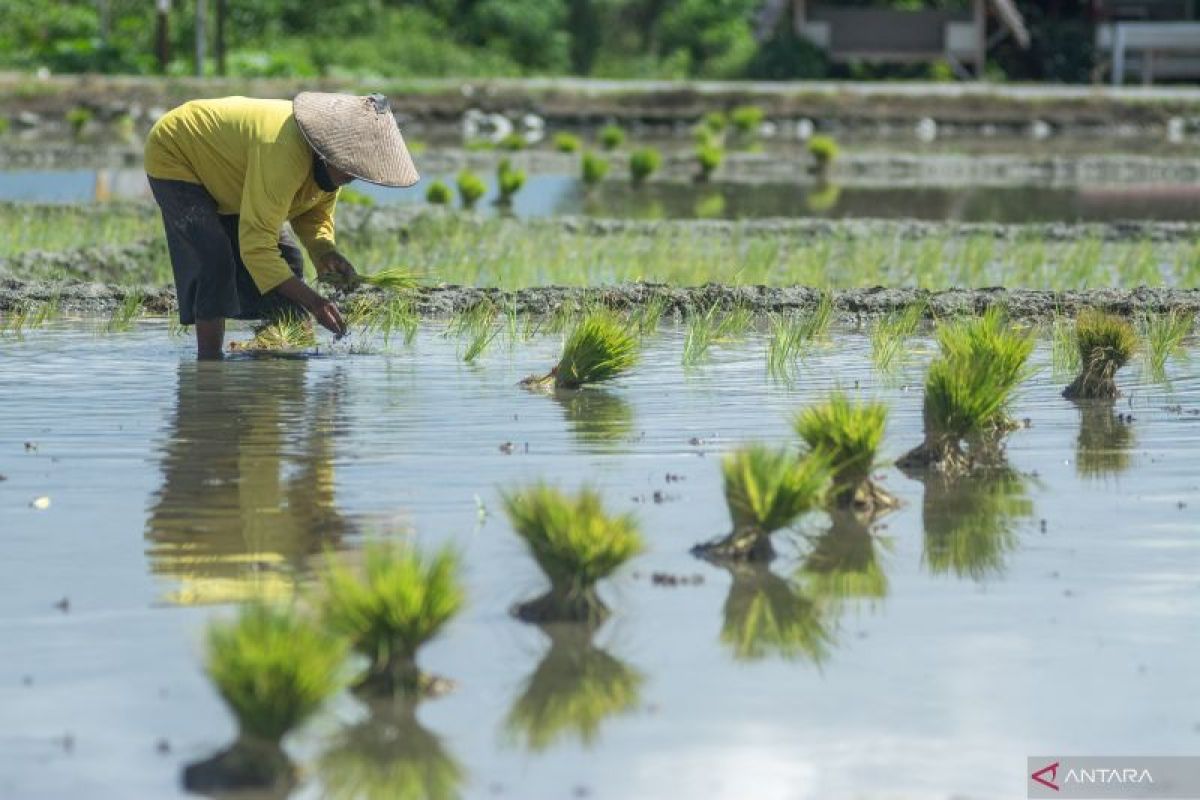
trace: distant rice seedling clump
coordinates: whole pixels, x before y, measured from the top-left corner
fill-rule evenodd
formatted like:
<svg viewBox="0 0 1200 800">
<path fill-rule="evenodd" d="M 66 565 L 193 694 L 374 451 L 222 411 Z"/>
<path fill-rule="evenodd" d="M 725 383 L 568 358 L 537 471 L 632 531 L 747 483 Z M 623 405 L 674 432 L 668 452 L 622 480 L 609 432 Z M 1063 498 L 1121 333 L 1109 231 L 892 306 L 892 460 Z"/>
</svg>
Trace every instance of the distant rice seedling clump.
<svg viewBox="0 0 1200 800">
<path fill-rule="evenodd" d="M 553 140 L 554 147 L 558 152 L 567 153 L 574 153 L 579 151 L 582 146 L 582 141 L 577 135 L 567 132 L 561 132 L 554 135 Z"/>
<path fill-rule="evenodd" d="M 645 548 L 635 517 L 630 514 L 612 515 L 606 512 L 599 493 L 586 487 L 573 497 L 543 483 L 504 495 L 504 504 L 511 525 L 551 583 L 549 591 L 537 599 L 518 605 L 513 612 L 522 620 L 535 623 L 572 622 L 599 623 L 607 616 L 607 609 L 596 593 L 595 585 Z"/>
<path fill-rule="evenodd" d="M 736 560 L 768 561 L 774 557 L 770 534 L 790 525 L 803 513 L 823 504 L 831 473 L 828 461 L 822 454 L 798 455 L 789 449 L 752 444 L 725 456 L 722 465 L 725 497 L 732 521 L 733 531 L 722 538 L 694 547 L 692 553 L 714 561 Z"/>
<path fill-rule="evenodd" d="M 603 149 L 609 151 L 616 150 L 624 144 L 626 137 L 625 131 L 619 126 L 615 124 L 608 124 L 601 129 L 598 136 L 599 141 Z"/>
<path fill-rule="evenodd" d="M 427 202 L 432 205 L 443 206 L 449 205 L 452 200 L 452 191 L 443 181 L 435 180 L 427 188 L 425 197 Z"/>
<path fill-rule="evenodd" d="M 510 204 L 517 193 L 524 186 L 526 179 L 525 171 L 513 167 L 509 159 L 502 159 L 498 166 L 497 179 L 499 194 L 497 200 L 500 205 Z"/>
<path fill-rule="evenodd" d="M 457 555 L 447 548 L 427 557 L 411 546 L 372 541 L 364 547 L 361 571 L 355 571 L 331 555 L 327 560 L 327 570 L 323 580 L 320 605 L 323 617 L 332 630 L 349 640 L 354 648 L 368 659 L 368 668 L 362 686 L 381 693 L 423 694 L 437 689 L 439 682 L 421 672 L 416 663 L 417 650 L 436 636 L 462 607 L 464 595 L 460 580 Z"/>
<path fill-rule="evenodd" d="M 581 176 L 584 183 L 590 187 L 602 182 L 608 174 L 609 168 L 609 162 L 601 156 L 588 150 L 583 155 L 581 162 Z"/>
<path fill-rule="evenodd" d="M 661 166 L 661 155 L 656 149 L 647 147 L 636 150 L 631 154 L 629 163 L 631 180 L 636 187 L 645 183 Z"/>
<path fill-rule="evenodd" d="M 1120 394 L 1115 379 L 1116 372 L 1131 359 L 1137 348 L 1138 342 L 1137 335 L 1131 323 L 1120 317 L 1091 309 L 1086 309 L 1078 314 L 1075 330 L 1082 371 L 1063 392 L 1063 396 L 1070 399 L 1115 398 Z"/>
<path fill-rule="evenodd" d="M 487 189 L 485 182 L 470 170 L 463 170 L 457 176 L 457 187 L 463 209 L 473 209 L 479 199 L 483 197 Z"/>
<path fill-rule="evenodd" d="M 637 362 L 639 346 L 638 336 L 631 326 L 605 309 L 588 313 L 574 328 L 564 344 L 563 353 L 557 365 L 545 376 L 532 376 L 521 383 L 527 386 L 551 386 L 562 389 L 571 389 L 612 379 L 632 368 Z"/>
<path fill-rule="evenodd" d="M 855 403 L 844 393 L 839 391 L 831 394 L 825 402 L 806 408 L 796 416 L 794 423 L 796 431 L 810 452 L 820 454 L 830 465 L 832 476 L 830 498 L 838 508 L 852 508 L 870 513 L 894 507 L 898 501 L 874 483 L 871 477 L 886 426 L 887 406 L 878 402 Z"/>
</svg>

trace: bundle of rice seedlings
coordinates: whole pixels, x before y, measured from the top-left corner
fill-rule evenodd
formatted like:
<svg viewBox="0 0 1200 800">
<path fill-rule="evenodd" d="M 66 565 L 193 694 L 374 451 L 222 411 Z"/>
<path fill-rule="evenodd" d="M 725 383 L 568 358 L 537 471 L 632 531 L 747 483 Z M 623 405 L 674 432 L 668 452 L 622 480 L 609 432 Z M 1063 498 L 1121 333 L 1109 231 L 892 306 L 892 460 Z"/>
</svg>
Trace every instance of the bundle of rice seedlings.
<svg viewBox="0 0 1200 800">
<path fill-rule="evenodd" d="M 282 737 L 312 716 L 322 704 L 341 689 L 346 644 L 293 611 L 253 602 L 243 607 L 235 620 L 214 622 L 208 628 L 204 668 L 215 687 L 238 721 L 239 737 L 233 746 L 210 759 L 189 765 L 184 772 L 184 786 L 193 791 L 278 786 L 293 781 L 293 768 L 281 746 Z"/>
<path fill-rule="evenodd" d="M 740 135 L 747 136 L 756 135 L 761 128 L 765 117 L 765 111 L 758 105 L 744 105 L 734 108 L 729 115 L 729 120 Z"/>
<path fill-rule="evenodd" d="M 813 159 L 817 173 L 826 173 L 838 156 L 840 149 L 836 141 L 832 136 L 819 134 L 809 137 L 806 148 Z"/>
<path fill-rule="evenodd" d="M 695 546 L 691 551 L 697 556 L 716 561 L 739 560 L 768 561 L 774 557 L 771 534 L 794 523 L 801 514 L 823 504 L 830 477 L 830 466 L 823 454 L 813 453 L 802 457 L 785 448 L 776 449 L 753 443 L 726 456 L 722 464 L 725 497 L 732 521 L 733 531 L 722 538 Z"/>
<path fill-rule="evenodd" d="M 463 169 L 458 175 L 456 181 L 461 203 L 464 209 L 472 209 L 478 201 L 487 191 L 486 183 L 470 170 Z"/>
<path fill-rule="evenodd" d="M 647 147 L 636 150 L 631 154 L 629 163 L 631 180 L 635 186 L 640 186 L 654 173 L 658 170 L 661 164 L 661 154 L 654 148 Z"/>
<path fill-rule="evenodd" d="M 795 584 L 775 574 L 763 565 L 737 563 L 727 565 L 733 579 L 723 609 L 721 639 L 739 661 L 755 661 L 774 655 L 788 659 L 803 659 L 819 664 L 827 658 L 833 637 L 824 619 L 821 606 L 803 594 Z"/>
<path fill-rule="evenodd" d="M 372 273 L 359 275 L 361 283 L 387 291 L 397 291 L 413 289 L 420 285 L 415 273 L 403 267 L 388 267 Z"/>
<path fill-rule="evenodd" d="M 556 388 L 571 389 L 609 380 L 627 371 L 635 365 L 638 357 L 639 341 L 633 329 L 610 312 L 598 309 L 589 313 L 580 320 L 568 337 L 558 364 L 545 376 L 532 376 L 523 380 L 522 385 L 535 387 L 552 385 Z"/>
<path fill-rule="evenodd" d="M 411 298 L 403 295 L 391 294 L 380 297 L 356 296 L 347 307 L 346 321 L 349 328 L 361 327 L 366 335 L 378 334 L 382 336 L 385 348 L 389 343 L 392 336 L 397 330 L 403 332 L 404 344 L 411 344 L 418 330 L 419 320 Z"/>
<path fill-rule="evenodd" d="M 462 796 L 461 788 L 466 776 L 464 768 L 446 748 L 440 737 L 423 726 L 417 718 L 415 702 L 391 701 L 371 703 L 371 717 L 342 731 L 318 760 L 317 769 L 324 797 L 334 800 L 456 800 Z"/>
<path fill-rule="evenodd" d="M 596 743 L 602 723 L 609 718 L 631 712 L 637 708 L 645 678 L 641 673 L 592 643 L 589 631 L 575 626 L 547 626 L 546 631 L 551 637 L 551 646 L 525 684 L 504 721 L 507 732 L 532 752 L 542 752 L 565 738 L 574 737 L 585 747 Z"/>
<path fill-rule="evenodd" d="M 1115 398 L 1120 395 L 1115 380 L 1115 373 L 1129 361 L 1137 348 L 1138 341 L 1133 326 L 1127 321 L 1117 316 L 1091 309 L 1080 311 L 1076 321 L 1076 341 L 1081 363 L 1081 372 L 1063 392 L 1063 396 L 1069 399 Z"/>
<path fill-rule="evenodd" d="M 926 481 L 923 507 L 924 546 L 922 560 L 933 574 L 953 574 L 959 577 L 981 580 L 1003 572 L 1006 555 L 1016 547 L 1018 539 L 1015 529 L 1020 522 L 1033 517 L 1033 502 L 1028 496 L 1025 479 L 1014 471 L 1005 468 L 986 470 L 975 474 L 954 478 L 943 475 L 930 476 Z"/>
<path fill-rule="evenodd" d="M 554 147 L 558 152 L 567 153 L 571 153 L 578 152 L 582 146 L 582 141 L 579 136 L 568 132 L 561 132 L 554 135 L 553 140 Z"/>
<path fill-rule="evenodd" d="M 603 181 L 609 171 L 609 162 L 604 158 L 590 151 L 584 151 L 581 163 L 581 176 L 586 186 L 591 187 Z"/>
<path fill-rule="evenodd" d="M 836 511 L 832 513 L 833 526 L 816 538 L 813 548 L 805 558 L 799 576 L 808 592 L 814 597 L 838 601 L 848 599 L 882 599 L 888 592 L 888 580 L 880 562 L 876 548 L 877 539 L 866 522 L 858 514 Z"/>
<path fill-rule="evenodd" d="M 695 153 L 699 169 L 699 181 L 708 181 L 713 173 L 720 165 L 724 158 L 724 151 L 719 145 L 711 143 L 704 143 L 697 147 Z"/>
<path fill-rule="evenodd" d="M 330 629 L 348 639 L 354 649 L 368 658 L 368 669 L 361 686 L 382 693 L 420 694 L 434 692 L 445 685 L 419 671 L 416 662 L 417 650 L 438 634 L 463 605 L 464 594 L 459 575 L 459 562 L 454 552 L 447 548 L 427 557 L 411 546 L 379 541 L 368 543 L 363 550 L 361 571 L 355 571 L 331 555 L 327 559 L 327 571 L 322 581 L 321 612 Z"/>
<path fill-rule="evenodd" d="M 898 503 L 897 499 L 876 485 L 871 478 L 886 425 L 887 409 L 885 404 L 876 402 L 854 403 L 844 392 L 836 391 L 823 403 L 805 409 L 794 418 L 794 428 L 809 450 L 821 453 L 831 466 L 832 482 L 829 498 L 837 508 L 851 508 L 868 513 L 895 507 Z"/>
<path fill-rule="evenodd" d="M 980 316 L 962 320 L 951 321 L 938 326 L 937 337 L 941 351 L 946 357 L 986 363 L 1001 384 L 1015 389 L 1028 375 L 1028 360 L 1035 346 L 1035 334 L 1033 330 L 1020 330 L 1014 326 L 1000 307 L 993 306 Z M 989 422 L 995 433 L 1000 433 L 1017 428 L 1007 413 L 1007 407 L 1002 407 Z"/>
<path fill-rule="evenodd" d="M 603 149 L 610 151 L 615 150 L 621 146 L 624 142 L 626 137 L 625 132 L 621 127 L 615 124 L 607 124 L 599 131 L 598 138 Z"/>
<path fill-rule="evenodd" d="M 527 142 L 524 136 L 520 133 L 514 131 L 504 136 L 497 144 L 502 149 L 514 152 L 525 149 Z"/>
<path fill-rule="evenodd" d="M 526 175 L 525 171 L 514 168 L 508 159 L 502 159 L 498 166 L 497 181 L 499 193 L 497 202 L 501 204 L 509 204 L 515 195 L 523 186 L 526 180 Z"/>
<path fill-rule="evenodd" d="M 452 199 L 452 191 L 442 180 L 434 180 L 427 188 L 425 197 L 427 202 L 432 205 L 445 206 L 450 204 Z"/>
<path fill-rule="evenodd" d="M 505 494 L 503 500 L 510 523 L 551 583 L 549 591 L 537 599 L 518 605 L 514 610 L 516 617 L 529 622 L 581 622 L 597 624 L 607 616 L 607 609 L 595 591 L 595 585 L 645 548 L 635 518 L 630 514 L 612 515 L 605 512 L 599 493 L 586 487 L 572 497 L 553 487 L 538 483 L 526 489 Z"/>
<path fill-rule="evenodd" d="M 300 314 L 286 313 L 256 328 L 253 338 L 247 341 L 231 341 L 228 348 L 232 352 L 281 352 L 302 350 L 317 346 L 317 341 L 311 319 Z"/>
</svg>

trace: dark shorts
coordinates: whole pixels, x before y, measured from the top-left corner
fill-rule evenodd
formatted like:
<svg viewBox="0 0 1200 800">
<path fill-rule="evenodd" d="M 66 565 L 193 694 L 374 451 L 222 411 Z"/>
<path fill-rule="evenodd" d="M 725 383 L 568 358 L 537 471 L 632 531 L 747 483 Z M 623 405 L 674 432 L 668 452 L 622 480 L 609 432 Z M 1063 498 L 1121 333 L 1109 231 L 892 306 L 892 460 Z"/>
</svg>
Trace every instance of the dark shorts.
<svg viewBox="0 0 1200 800">
<path fill-rule="evenodd" d="M 151 177 L 148 182 L 161 211 L 178 299 L 180 323 L 189 325 L 201 320 L 228 318 L 247 320 L 270 320 L 289 314 L 303 314 L 302 308 L 276 292 L 260 294 L 242 259 L 238 242 L 238 215 L 218 215 L 216 200 L 202 186 L 184 181 L 158 179 Z M 279 252 L 297 278 L 303 277 L 304 255 L 288 231 L 280 230 Z"/>
</svg>

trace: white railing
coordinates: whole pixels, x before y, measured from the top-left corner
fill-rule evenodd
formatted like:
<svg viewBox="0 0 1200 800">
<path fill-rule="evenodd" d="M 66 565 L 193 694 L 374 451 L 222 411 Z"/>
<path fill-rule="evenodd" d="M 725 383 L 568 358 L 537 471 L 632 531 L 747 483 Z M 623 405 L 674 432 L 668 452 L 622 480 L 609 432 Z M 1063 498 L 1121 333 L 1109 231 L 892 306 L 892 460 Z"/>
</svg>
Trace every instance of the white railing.
<svg viewBox="0 0 1200 800">
<path fill-rule="evenodd" d="M 1140 73 L 1145 83 L 1152 83 L 1155 70 L 1155 60 L 1158 55 L 1200 55 L 1200 22 L 1119 22 L 1099 26 L 1097 30 L 1097 43 L 1100 49 L 1110 48 L 1112 55 L 1112 82 L 1114 86 L 1123 85 L 1131 54 L 1140 54 Z M 1183 69 L 1181 74 L 1178 64 L 1172 72 L 1172 77 L 1200 77 L 1200 69 Z"/>
</svg>

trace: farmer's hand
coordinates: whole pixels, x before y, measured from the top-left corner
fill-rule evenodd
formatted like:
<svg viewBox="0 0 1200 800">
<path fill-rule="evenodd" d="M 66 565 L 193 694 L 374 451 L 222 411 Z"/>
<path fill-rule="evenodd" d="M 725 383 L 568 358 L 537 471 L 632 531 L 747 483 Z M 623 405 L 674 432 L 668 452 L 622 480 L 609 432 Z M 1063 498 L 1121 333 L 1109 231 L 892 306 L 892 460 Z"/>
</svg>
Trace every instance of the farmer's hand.
<svg viewBox="0 0 1200 800">
<path fill-rule="evenodd" d="M 335 334 L 339 338 L 347 333 L 348 328 L 337 306 L 331 301 L 321 297 L 319 302 L 309 309 L 318 323 Z"/>
<path fill-rule="evenodd" d="M 281 283 L 276 288 L 280 293 L 297 303 L 314 316 L 317 322 L 340 338 L 347 332 L 347 326 L 335 304 L 308 286 L 301 280 L 293 276 Z"/>
<path fill-rule="evenodd" d="M 330 283 L 352 286 L 358 282 L 358 275 L 352 264 L 340 253 L 335 250 L 327 253 L 320 257 L 315 265 L 320 279 Z"/>
</svg>

